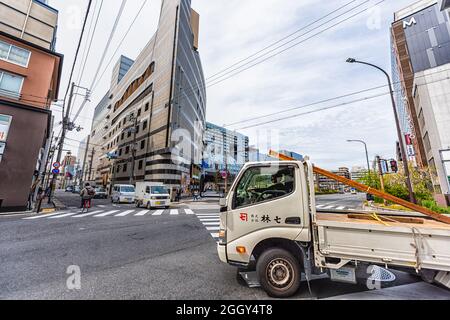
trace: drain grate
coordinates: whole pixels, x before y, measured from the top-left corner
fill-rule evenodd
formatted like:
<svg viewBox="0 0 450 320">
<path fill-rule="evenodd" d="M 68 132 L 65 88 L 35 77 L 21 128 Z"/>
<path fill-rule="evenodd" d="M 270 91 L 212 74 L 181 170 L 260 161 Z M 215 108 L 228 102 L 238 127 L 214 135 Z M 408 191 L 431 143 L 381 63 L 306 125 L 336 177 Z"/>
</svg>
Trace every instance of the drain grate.
<svg viewBox="0 0 450 320">
<path fill-rule="evenodd" d="M 392 282 L 396 280 L 396 278 L 395 274 L 394 274 L 388 270 L 378 266 L 373 265 L 369 267 L 368 273 L 373 274 L 367 279 L 370 280 L 382 282 Z"/>
</svg>

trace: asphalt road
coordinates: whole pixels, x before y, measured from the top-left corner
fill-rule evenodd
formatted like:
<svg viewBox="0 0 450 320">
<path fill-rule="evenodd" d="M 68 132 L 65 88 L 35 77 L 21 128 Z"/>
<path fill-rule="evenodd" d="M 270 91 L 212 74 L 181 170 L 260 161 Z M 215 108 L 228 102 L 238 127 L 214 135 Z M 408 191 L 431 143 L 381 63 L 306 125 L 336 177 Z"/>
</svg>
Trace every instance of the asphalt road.
<svg viewBox="0 0 450 320">
<path fill-rule="evenodd" d="M 366 194 L 362 193 L 358 193 L 356 194 L 342 194 L 320 195 L 316 195 L 316 205 L 320 209 L 344 210 L 345 209 L 356 209 L 354 210 L 362 209 L 364 201 L 366 200 Z"/>
<path fill-rule="evenodd" d="M 102 212 L 113 210 L 114 214 L 101 217 L 89 216 L 77 219 L 72 215 L 80 213 L 77 209 L 69 210 L 68 216 L 56 215 L 26 220 L 31 216 L 0 217 L 0 299 L 228 299 L 241 299 L 256 300 L 269 298 L 260 288 L 250 288 L 241 281 L 237 281 L 237 270 L 219 261 L 216 251 L 216 242 L 196 214 L 187 214 L 188 207 L 197 213 L 217 213 L 217 208 L 208 204 L 182 204 L 157 215 L 150 213 L 138 217 L 133 205 L 112 206 L 108 201 L 100 200 L 92 210 Z M 345 299 L 368 291 L 364 286 L 332 282 L 328 279 L 316 279 L 311 282 L 312 296 L 305 283 L 294 299 L 323 299 L 337 297 Z M 415 285 L 419 279 L 408 274 L 398 273 L 395 285 Z M 70 285 L 78 282 L 66 281 L 75 279 L 73 273 L 79 268 L 81 289 L 69 289 Z M 417 299 L 431 297 L 424 290 L 413 295 Z M 447 291 L 439 292 L 438 297 L 450 297 Z"/>
</svg>

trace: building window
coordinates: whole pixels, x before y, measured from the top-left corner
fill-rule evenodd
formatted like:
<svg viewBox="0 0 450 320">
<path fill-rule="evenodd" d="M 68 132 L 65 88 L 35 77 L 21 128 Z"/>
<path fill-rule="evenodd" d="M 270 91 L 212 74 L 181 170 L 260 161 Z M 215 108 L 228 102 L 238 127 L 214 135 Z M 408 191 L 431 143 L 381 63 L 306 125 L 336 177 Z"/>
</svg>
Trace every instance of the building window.
<svg viewBox="0 0 450 320">
<path fill-rule="evenodd" d="M 137 112 L 137 116 L 138 118 L 141 114 L 141 109 L 139 108 Z"/>
<path fill-rule="evenodd" d="M 149 105 L 148 101 L 145 105 L 145 111 L 148 111 L 149 109 Z"/>
<path fill-rule="evenodd" d="M 29 60 L 32 52 L 15 46 L 2 41 L 0 41 L 0 59 L 3 60 L 25 67 L 28 67 Z"/>
<path fill-rule="evenodd" d="M 131 131 L 129 131 L 128 130 L 127 135 L 128 138 L 131 137 Z"/>
<path fill-rule="evenodd" d="M 127 164 L 124 164 L 123 168 L 123 172 L 127 172 Z"/>
<path fill-rule="evenodd" d="M 145 140 L 142 140 L 141 143 L 141 150 L 145 148 Z"/>
<path fill-rule="evenodd" d="M 5 71 L 0 71 L 0 94 L 4 96 L 16 98 L 20 98 L 20 95 L 24 79 L 23 77 L 4 72 Z"/>
<path fill-rule="evenodd" d="M 124 118 L 123 121 L 123 125 L 127 124 L 126 123 L 126 118 Z"/>
<path fill-rule="evenodd" d="M 148 121 L 146 119 L 143 123 L 143 130 L 145 130 L 146 129 L 148 125 Z"/>
<path fill-rule="evenodd" d="M 122 149 L 120 149 L 119 152 L 119 156 L 123 155 L 122 154 Z"/>
<path fill-rule="evenodd" d="M 143 160 L 140 160 L 138 164 L 138 170 L 142 170 L 143 166 Z"/>
<path fill-rule="evenodd" d="M 119 173 L 121 169 L 121 167 L 119 164 L 116 169 L 116 172 Z"/>
<path fill-rule="evenodd" d="M 128 145 L 125 150 L 125 154 L 128 154 L 130 149 L 130 148 Z"/>
<path fill-rule="evenodd" d="M 139 132 L 140 126 L 139 125 L 135 127 L 136 133 L 137 135 Z"/>
</svg>

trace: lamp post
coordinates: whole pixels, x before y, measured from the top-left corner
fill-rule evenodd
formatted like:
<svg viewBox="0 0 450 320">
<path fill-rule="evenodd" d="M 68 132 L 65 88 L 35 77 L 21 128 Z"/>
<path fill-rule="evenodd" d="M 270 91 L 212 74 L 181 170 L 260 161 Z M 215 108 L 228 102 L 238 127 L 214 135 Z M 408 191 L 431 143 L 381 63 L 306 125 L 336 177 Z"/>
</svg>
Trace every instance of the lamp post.
<svg viewBox="0 0 450 320">
<path fill-rule="evenodd" d="M 358 142 L 364 144 L 366 156 L 367 165 L 369 177 L 370 180 L 370 175 L 371 173 L 370 168 L 370 164 L 369 159 L 367 146 L 366 142 L 365 142 L 362 140 L 347 140 L 347 142 Z"/>
<path fill-rule="evenodd" d="M 348 58 L 346 62 L 351 63 L 357 63 L 369 66 L 379 70 L 385 75 L 388 81 L 392 105 L 394 113 L 396 124 L 397 132 L 403 158 L 403 165 L 406 179 L 406 183 L 409 193 L 410 202 L 416 203 L 416 200 L 414 194 L 409 170 L 408 165 L 407 157 L 403 140 L 400 125 L 398 114 L 396 107 L 393 88 L 391 80 L 389 74 L 383 69 L 373 64 L 357 60 L 353 58 Z"/>
</svg>

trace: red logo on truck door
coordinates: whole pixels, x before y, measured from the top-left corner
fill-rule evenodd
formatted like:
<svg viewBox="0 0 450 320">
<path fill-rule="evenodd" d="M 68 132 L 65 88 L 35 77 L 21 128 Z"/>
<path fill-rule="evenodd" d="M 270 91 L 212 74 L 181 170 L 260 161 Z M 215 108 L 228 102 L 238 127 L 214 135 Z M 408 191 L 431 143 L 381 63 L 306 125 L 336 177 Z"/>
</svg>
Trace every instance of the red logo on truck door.
<svg viewBox="0 0 450 320">
<path fill-rule="evenodd" d="M 241 213 L 240 216 L 240 220 L 244 222 L 247 222 L 248 220 L 248 214 L 246 213 Z"/>
</svg>

